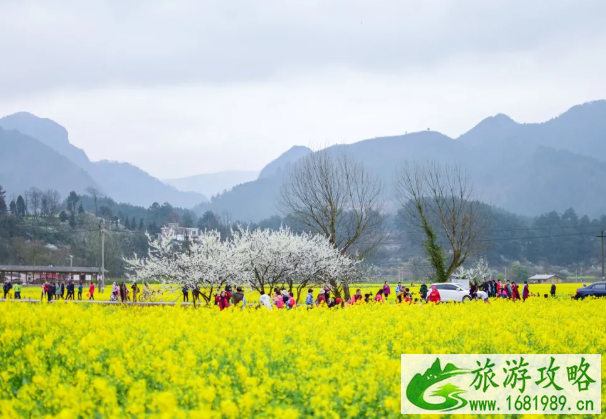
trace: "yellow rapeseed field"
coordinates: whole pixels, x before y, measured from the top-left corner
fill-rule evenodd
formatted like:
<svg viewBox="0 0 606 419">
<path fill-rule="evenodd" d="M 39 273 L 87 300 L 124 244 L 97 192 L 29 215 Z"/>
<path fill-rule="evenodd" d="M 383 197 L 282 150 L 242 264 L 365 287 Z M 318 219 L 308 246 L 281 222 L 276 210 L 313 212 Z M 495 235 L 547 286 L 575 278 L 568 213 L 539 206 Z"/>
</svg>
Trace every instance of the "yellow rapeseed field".
<svg viewBox="0 0 606 419">
<path fill-rule="evenodd" d="M 281 418 L 400 417 L 400 353 L 604 353 L 606 349 L 606 300 L 573 301 L 567 298 L 545 299 L 541 297 L 522 302 L 496 301 L 491 304 L 482 303 L 426 305 L 371 304 L 330 310 L 325 308 L 308 310 L 304 307 L 292 310 L 230 309 L 221 312 L 216 308 L 111 306 L 65 303 L 54 304 L 0 303 L 0 418 L 37 417 L 87 418 L 91 417 L 238 418 L 260 417 Z M 602 410 L 606 400 L 603 380 Z M 604 359 L 601 374 L 606 372 Z"/>
</svg>

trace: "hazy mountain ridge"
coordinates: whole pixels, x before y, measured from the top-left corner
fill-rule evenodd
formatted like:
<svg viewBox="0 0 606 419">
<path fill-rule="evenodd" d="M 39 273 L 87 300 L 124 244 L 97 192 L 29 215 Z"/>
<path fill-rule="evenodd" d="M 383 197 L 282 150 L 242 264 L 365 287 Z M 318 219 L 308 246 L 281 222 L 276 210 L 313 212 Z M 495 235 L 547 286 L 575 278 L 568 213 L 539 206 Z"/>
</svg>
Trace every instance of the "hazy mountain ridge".
<svg viewBox="0 0 606 419">
<path fill-rule="evenodd" d="M 344 150 L 381 176 L 385 185 L 386 197 L 389 201 L 394 170 L 400 162 L 406 160 L 456 162 L 466 167 L 483 201 L 523 215 L 534 215 L 555 209 L 562 211 L 571 206 L 588 215 L 598 215 L 606 212 L 606 199 L 601 198 L 604 191 L 603 181 L 606 177 L 606 101 L 597 101 L 576 106 L 557 117 L 543 123 L 521 124 L 502 114 L 487 118 L 458 138 L 454 139 L 435 131 L 424 131 L 398 136 L 382 137 L 349 144 L 331 146 L 329 150 L 339 151 Z M 257 221 L 278 213 L 277 202 L 281 178 L 270 175 L 271 182 L 250 182 L 217 197 L 210 202 L 196 207 L 197 212 L 209 209 L 219 213 L 228 212 L 233 219 Z"/>
<path fill-rule="evenodd" d="M 93 178 L 83 169 L 78 166 L 69 159 L 52 148 L 32 137 L 15 130 L 6 130 L 0 127 L 0 184 L 11 195 L 18 195 L 33 186 L 43 189 L 57 189 L 65 198 L 71 190 L 81 191 L 90 186 L 100 188 Z"/>
<path fill-rule="evenodd" d="M 209 197 L 231 190 L 234 186 L 257 179 L 259 175 L 260 171 L 226 171 L 214 173 L 202 174 L 181 178 L 163 180 L 164 183 L 171 185 L 181 191 L 188 192 L 195 192 L 200 193 L 207 197 Z"/>
<path fill-rule="evenodd" d="M 196 193 L 179 191 L 173 187 L 162 182 L 141 169 L 129 163 L 109 162 L 111 161 L 91 162 L 85 152 L 71 144 L 68 136 L 68 132 L 64 127 L 49 119 L 41 118 L 26 112 L 21 112 L 0 118 L 0 127 L 17 131 L 39 141 L 29 144 L 34 153 L 46 153 L 35 149 L 43 145 L 49 147 L 78 167 L 87 175 L 82 178 L 82 182 L 75 182 L 69 178 L 59 162 L 55 157 L 56 164 L 48 163 L 48 168 L 57 172 L 54 176 L 56 183 L 50 187 L 62 191 L 66 185 L 77 185 L 69 190 L 74 190 L 78 193 L 83 193 L 87 187 L 92 186 L 96 187 L 115 200 L 147 207 L 154 202 L 164 203 L 169 201 L 173 206 L 185 207 L 189 208 L 207 200 L 204 195 Z M 16 183 L 26 189 L 30 187 L 49 183 L 42 173 L 40 176 L 28 176 Z M 16 169 L 11 173 L 5 173 L 5 177 L 19 177 L 21 169 Z M 0 150 L 3 154 L 10 151 L 5 148 L 7 142 Z M 19 163 L 27 167 L 27 157 Z M 15 193 L 22 193 L 25 189 L 16 189 Z M 17 141 L 22 137 L 17 136 L 12 138 Z M 85 180 L 89 184 L 83 184 Z M 30 183 L 26 185 L 25 180 Z"/>
</svg>

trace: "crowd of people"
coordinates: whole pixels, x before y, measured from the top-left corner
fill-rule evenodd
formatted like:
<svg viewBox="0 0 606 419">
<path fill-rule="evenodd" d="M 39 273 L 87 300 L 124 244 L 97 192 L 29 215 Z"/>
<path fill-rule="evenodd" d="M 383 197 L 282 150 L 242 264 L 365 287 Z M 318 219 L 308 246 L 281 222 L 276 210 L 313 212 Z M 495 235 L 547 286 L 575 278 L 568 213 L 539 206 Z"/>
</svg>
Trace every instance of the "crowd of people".
<svg viewBox="0 0 606 419">
<path fill-rule="evenodd" d="M 375 294 L 371 293 L 362 294 L 361 289 L 357 289 L 355 293 L 346 301 L 335 295 L 330 285 L 324 285 L 315 296 L 313 289 L 309 289 L 305 299 L 305 307 L 310 308 L 321 306 L 333 307 L 350 305 L 362 302 L 366 303 L 375 302 L 381 303 L 386 302 L 392 293 L 390 284 L 386 280 L 383 285 Z M 481 300 L 489 304 L 489 298 L 497 298 L 523 301 L 535 295 L 530 292 L 529 284 L 525 280 L 522 288 L 514 281 L 493 280 L 485 280 L 481 283 L 471 282 L 469 292 L 469 299 Z M 85 285 L 83 281 L 76 282 L 72 280 L 61 282 L 47 281 L 42 284 L 41 300 L 82 300 L 83 292 Z M 415 297 L 409 288 L 399 282 L 395 288 L 395 299 L 397 304 L 430 303 L 441 303 L 442 299 L 439 291 L 436 286 L 429 287 L 424 282 L 420 287 L 419 296 Z M 297 302 L 292 292 L 283 287 L 274 289 L 271 296 L 261 290 L 259 304 L 268 308 L 289 309 L 297 307 Z M 119 283 L 113 282 L 111 290 L 110 301 L 128 302 L 137 300 L 139 294 L 148 295 L 153 293 L 148 284 L 144 283 L 142 290 L 135 281 L 130 288 L 123 282 Z M 239 306 L 244 307 L 248 304 L 242 287 L 236 287 L 234 292 L 231 285 L 226 285 L 215 294 L 214 303 L 222 310 L 231 306 Z M 12 283 L 8 281 L 3 284 L 4 300 L 13 291 L 15 299 L 21 299 L 22 285 L 18 282 Z M 201 292 L 197 285 L 191 289 L 193 303 L 199 303 Z M 87 300 L 94 300 L 95 285 L 92 281 L 88 287 Z M 183 285 L 182 290 L 184 302 L 189 302 L 190 287 Z M 556 284 L 551 284 L 550 295 L 555 297 L 556 289 Z M 77 298 L 75 294 L 76 288 L 78 292 Z"/>
</svg>

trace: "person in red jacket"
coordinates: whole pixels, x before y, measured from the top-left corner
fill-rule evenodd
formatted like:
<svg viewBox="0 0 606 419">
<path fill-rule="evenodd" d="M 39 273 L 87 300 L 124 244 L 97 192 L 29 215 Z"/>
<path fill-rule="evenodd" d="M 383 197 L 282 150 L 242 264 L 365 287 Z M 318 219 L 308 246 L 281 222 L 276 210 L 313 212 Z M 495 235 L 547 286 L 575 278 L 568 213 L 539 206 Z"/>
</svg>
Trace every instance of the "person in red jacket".
<svg viewBox="0 0 606 419">
<path fill-rule="evenodd" d="M 94 300 L 94 295 L 95 287 L 93 282 L 91 282 L 89 289 L 89 300 Z"/>
<path fill-rule="evenodd" d="M 441 301 L 441 297 L 439 292 L 435 286 L 431 286 L 431 291 L 428 297 L 428 302 L 435 302 L 436 304 L 440 302 Z"/>
<path fill-rule="evenodd" d="M 524 285 L 522 297 L 524 301 L 529 297 L 529 289 L 527 281 L 524 281 Z"/>
<path fill-rule="evenodd" d="M 221 291 L 216 297 L 215 301 L 219 306 L 220 310 L 222 310 L 228 307 L 229 307 L 229 299 L 227 296 L 227 292 L 225 291 Z"/>
</svg>

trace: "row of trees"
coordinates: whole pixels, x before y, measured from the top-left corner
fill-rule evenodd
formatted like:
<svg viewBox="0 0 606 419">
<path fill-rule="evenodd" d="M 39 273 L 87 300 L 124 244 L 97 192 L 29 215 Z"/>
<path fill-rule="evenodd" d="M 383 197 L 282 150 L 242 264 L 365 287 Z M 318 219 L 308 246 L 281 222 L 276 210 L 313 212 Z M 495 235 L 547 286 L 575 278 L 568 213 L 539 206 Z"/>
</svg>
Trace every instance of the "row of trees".
<svg viewBox="0 0 606 419">
<path fill-rule="evenodd" d="M 297 301 L 308 287 L 329 283 L 336 296 L 342 296 L 345 286 L 358 278 L 358 269 L 359 261 L 351 258 L 335 246 L 325 236 L 309 233 L 297 234 L 285 226 L 276 231 L 268 229 L 254 229 L 239 227 L 231 232 L 231 238 L 223 241 L 220 234 L 217 230 L 204 231 L 199 239 L 184 246 L 177 243 L 170 237 L 154 240 L 149 236 L 149 251 L 145 258 L 134 257 L 124 259 L 131 271 L 131 279 L 140 282 L 158 280 L 167 284 L 179 284 L 200 288 L 202 298 L 208 303 L 212 300 L 213 293 L 226 284 L 245 285 L 260 292 L 270 293 L 274 288 L 284 286 L 295 294 Z"/>
</svg>

